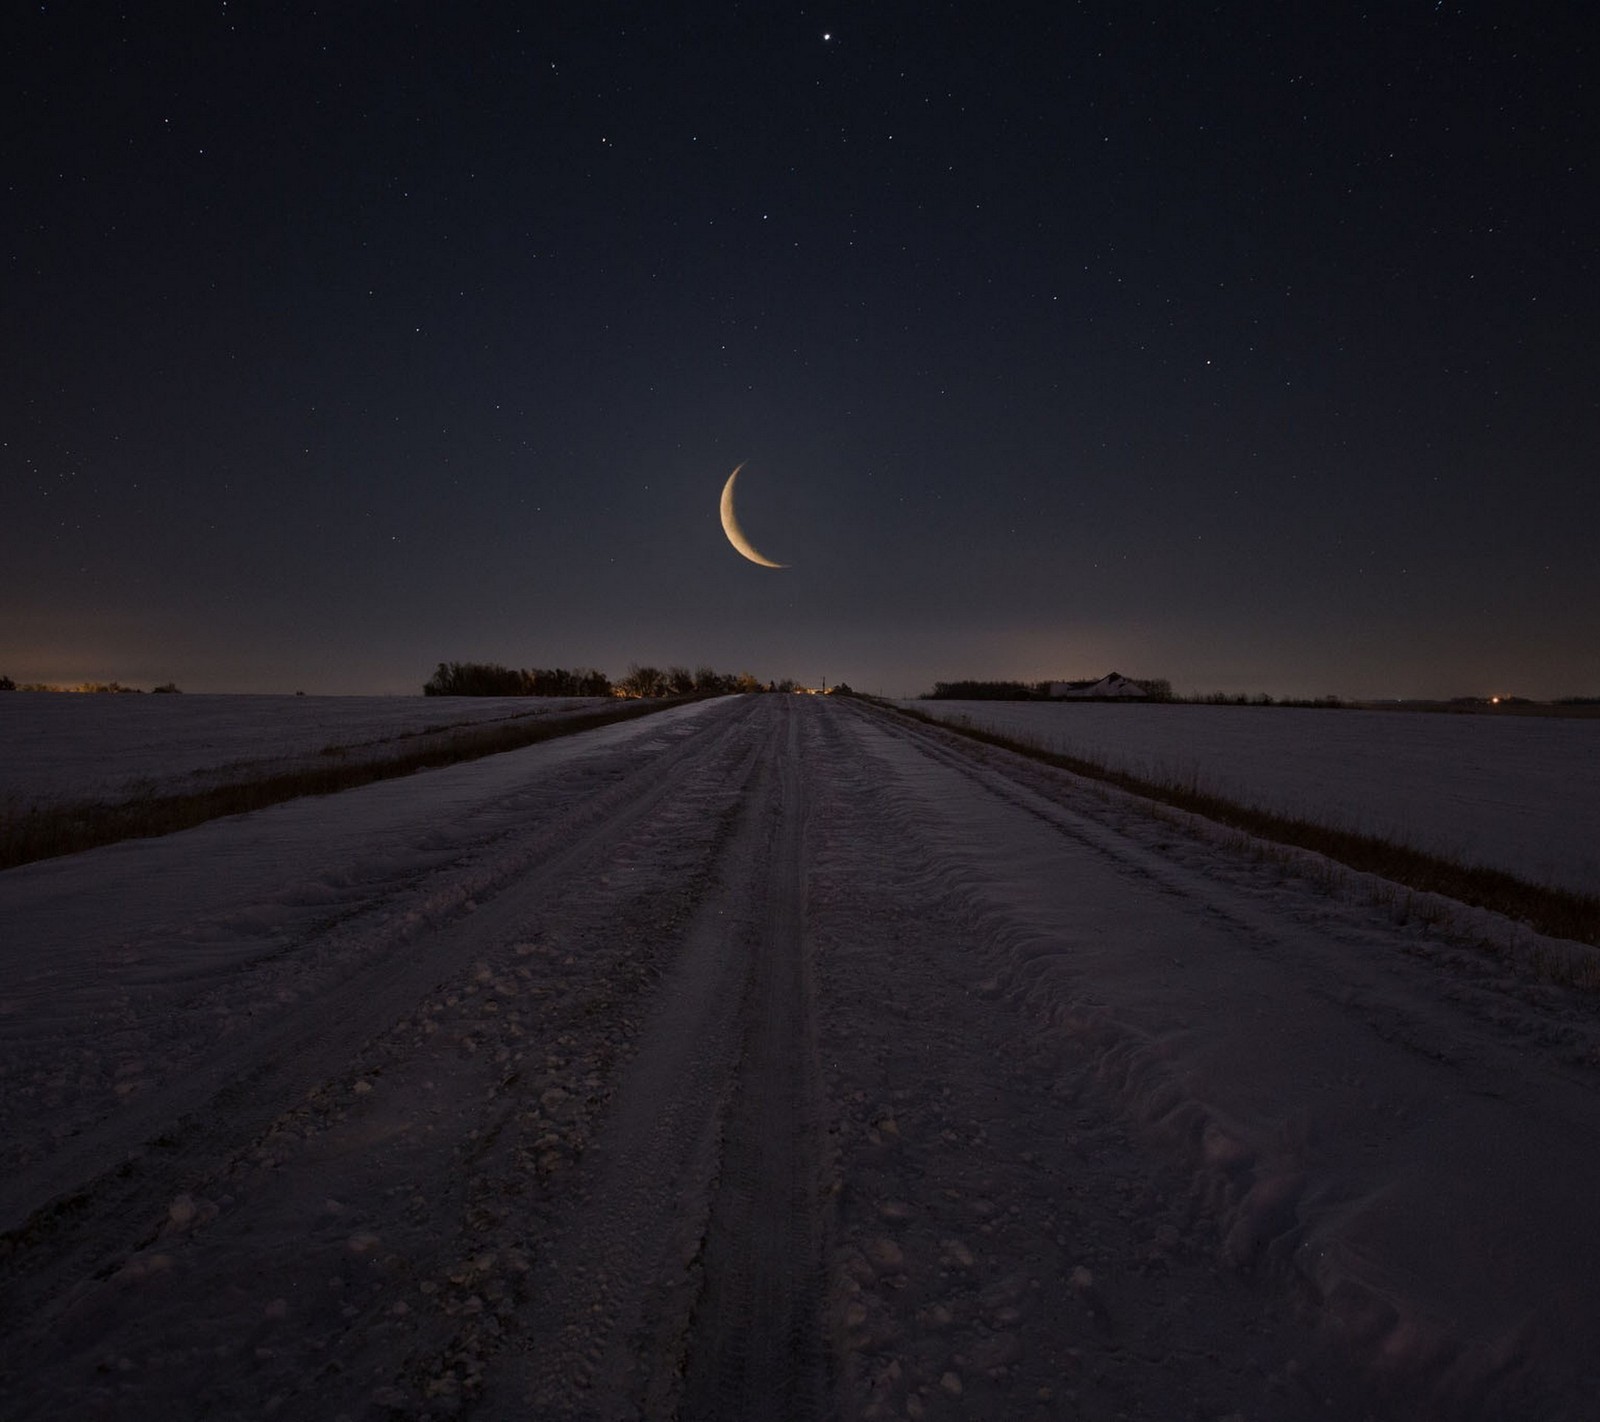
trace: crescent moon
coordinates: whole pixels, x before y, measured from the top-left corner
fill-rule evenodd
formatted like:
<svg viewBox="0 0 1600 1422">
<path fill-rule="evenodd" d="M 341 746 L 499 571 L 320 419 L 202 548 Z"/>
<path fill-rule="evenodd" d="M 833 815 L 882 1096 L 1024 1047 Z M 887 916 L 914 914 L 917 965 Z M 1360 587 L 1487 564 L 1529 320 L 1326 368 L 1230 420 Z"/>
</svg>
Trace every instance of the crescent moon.
<svg viewBox="0 0 1600 1422">
<path fill-rule="evenodd" d="M 778 569 L 788 566 L 769 559 L 756 550 L 746 537 L 737 520 L 734 508 L 734 489 L 736 478 L 744 465 L 742 461 L 728 478 L 722 492 L 720 509 L 722 527 L 730 543 L 745 559 L 764 567 Z"/>
</svg>

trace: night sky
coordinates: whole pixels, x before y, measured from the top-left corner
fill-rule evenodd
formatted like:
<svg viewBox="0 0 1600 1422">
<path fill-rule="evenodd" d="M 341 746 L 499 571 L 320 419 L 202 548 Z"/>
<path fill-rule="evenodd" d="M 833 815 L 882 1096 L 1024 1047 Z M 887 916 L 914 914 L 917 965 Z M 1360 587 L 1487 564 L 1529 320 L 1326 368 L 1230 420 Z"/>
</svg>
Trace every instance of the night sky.
<svg viewBox="0 0 1600 1422">
<path fill-rule="evenodd" d="M 907 695 L 955 677 L 1167 676 L 1178 689 L 1305 695 L 1600 694 L 1600 82 L 1588 4 L 1421 3 L 747 4 L 235 3 L 14 5 L 0 24 L 5 198 L 0 407 L 0 671 L 18 680 L 167 682 L 195 691 L 415 692 L 443 658 L 547 666 L 689 663 Z M 717 522 L 721 484 L 740 461 L 739 514 L 752 543 L 787 569 L 761 569 L 736 554 Z"/>
</svg>

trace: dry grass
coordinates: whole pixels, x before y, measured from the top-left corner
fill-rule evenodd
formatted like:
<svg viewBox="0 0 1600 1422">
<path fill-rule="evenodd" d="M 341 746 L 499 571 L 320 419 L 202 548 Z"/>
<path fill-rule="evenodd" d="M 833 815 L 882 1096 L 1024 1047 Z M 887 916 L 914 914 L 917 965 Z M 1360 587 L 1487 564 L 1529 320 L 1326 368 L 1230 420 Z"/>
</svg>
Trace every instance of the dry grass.
<svg viewBox="0 0 1600 1422">
<path fill-rule="evenodd" d="M 329 763 L 252 778 L 189 793 L 143 796 L 117 803 L 82 803 L 0 812 L 0 870 L 128 839 L 166 835 L 227 815 L 244 813 L 305 796 L 330 794 L 417 771 L 472 760 L 655 713 L 691 697 L 629 703 L 560 718 L 500 721 L 411 747 L 388 758 L 348 762 L 339 758 L 345 747 L 328 747 Z"/>
<path fill-rule="evenodd" d="M 1193 782 L 1158 782 L 972 725 L 949 722 L 906 708 L 889 708 L 929 725 L 1051 765 L 1223 825 L 1254 838 L 1311 851 L 1357 872 L 1374 875 L 1415 895 L 1436 895 L 1502 915 L 1548 936 L 1600 947 L 1600 897 L 1535 884 L 1494 868 L 1465 864 L 1382 838 L 1240 804 L 1204 790 Z M 1413 899 L 1411 916 L 1422 920 L 1439 911 Z"/>
</svg>

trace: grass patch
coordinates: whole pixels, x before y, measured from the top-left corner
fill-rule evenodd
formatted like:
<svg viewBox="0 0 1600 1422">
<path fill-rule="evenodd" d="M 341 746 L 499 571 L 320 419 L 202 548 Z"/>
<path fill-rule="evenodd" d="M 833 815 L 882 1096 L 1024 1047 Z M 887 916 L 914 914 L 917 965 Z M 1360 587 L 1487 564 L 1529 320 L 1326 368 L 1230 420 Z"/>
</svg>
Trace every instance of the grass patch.
<svg viewBox="0 0 1600 1422">
<path fill-rule="evenodd" d="M 81 803 L 0 813 L 0 870 L 128 839 L 159 836 L 190 828 L 215 818 L 251 811 L 306 796 L 331 794 L 422 770 L 473 760 L 656 713 L 694 698 L 639 701 L 558 718 L 520 718 L 477 727 L 387 758 L 350 762 L 331 754 L 327 764 L 266 775 L 188 793 L 144 796 L 113 804 Z"/>
<path fill-rule="evenodd" d="M 1600 897 L 1534 884 L 1497 869 L 1464 864 L 1382 838 L 1243 805 L 1208 792 L 1193 784 L 1153 781 L 1088 760 L 1055 751 L 973 725 L 948 722 L 906 707 L 889 707 L 897 713 L 981 743 L 997 747 L 1174 808 L 1193 813 L 1256 838 L 1315 852 L 1352 870 L 1375 875 L 1417 893 L 1436 894 L 1522 922 L 1541 934 L 1600 947 Z"/>
</svg>

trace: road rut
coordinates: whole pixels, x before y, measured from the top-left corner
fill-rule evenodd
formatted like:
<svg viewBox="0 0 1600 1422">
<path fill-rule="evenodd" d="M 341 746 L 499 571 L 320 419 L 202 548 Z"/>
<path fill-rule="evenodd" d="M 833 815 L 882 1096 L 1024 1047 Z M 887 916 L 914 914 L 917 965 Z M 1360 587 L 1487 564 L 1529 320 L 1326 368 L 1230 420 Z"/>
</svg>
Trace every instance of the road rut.
<svg viewBox="0 0 1600 1422">
<path fill-rule="evenodd" d="M 0 1020 L 10 1145 L 0 1277 L 0 1375 L 8 1416 L 683 1419 L 1583 1416 L 1600 1244 L 1580 1192 L 1600 1160 L 1593 1011 L 1460 945 L 1284 874 L 1246 849 L 1062 774 L 843 699 L 736 697 L 575 747 L 541 748 L 121 849 L 91 892 L 72 865 L 0 876 L 18 1010 Z M 1515 1175 L 1511 1153 L 1583 1168 Z"/>
</svg>

